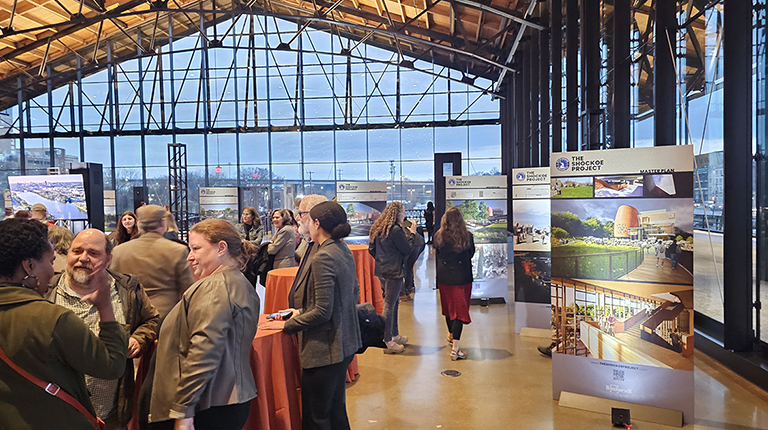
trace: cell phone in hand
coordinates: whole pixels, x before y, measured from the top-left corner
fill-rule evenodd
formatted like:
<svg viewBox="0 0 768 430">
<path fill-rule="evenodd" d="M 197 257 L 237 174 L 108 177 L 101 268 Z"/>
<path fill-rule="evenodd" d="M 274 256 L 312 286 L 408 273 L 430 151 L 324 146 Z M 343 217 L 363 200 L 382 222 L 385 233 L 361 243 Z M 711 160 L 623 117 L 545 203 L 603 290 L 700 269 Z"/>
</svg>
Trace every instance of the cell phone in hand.
<svg viewBox="0 0 768 430">
<path fill-rule="evenodd" d="M 292 315 L 292 312 L 288 311 L 283 311 L 285 312 L 276 312 L 271 314 L 267 316 L 267 319 L 272 320 L 285 320 L 289 319 Z"/>
</svg>

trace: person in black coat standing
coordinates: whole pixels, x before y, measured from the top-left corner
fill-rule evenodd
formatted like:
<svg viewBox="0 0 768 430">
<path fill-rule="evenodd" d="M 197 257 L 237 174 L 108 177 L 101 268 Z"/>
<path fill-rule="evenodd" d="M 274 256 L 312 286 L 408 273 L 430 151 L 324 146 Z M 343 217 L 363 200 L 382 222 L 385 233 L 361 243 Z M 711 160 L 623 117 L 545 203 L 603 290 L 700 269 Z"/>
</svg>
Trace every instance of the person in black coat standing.
<svg viewBox="0 0 768 430">
<path fill-rule="evenodd" d="M 435 211 L 435 207 L 431 201 L 427 203 L 427 207 L 424 211 L 425 225 L 427 233 L 427 244 L 433 244 L 434 221 Z"/>
<path fill-rule="evenodd" d="M 451 360 L 462 360 L 467 357 L 466 351 L 459 349 L 459 341 L 462 333 L 463 325 L 470 323 L 469 307 L 473 279 L 472 264 L 471 260 L 475 252 L 473 236 L 467 229 L 465 222 L 459 210 L 454 207 L 447 210 L 442 219 L 440 229 L 436 232 L 434 242 L 437 260 L 437 280 L 442 310 L 448 327 L 448 341 L 451 345 Z"/>
<path fill-rule="evenodd" d="M 371 228 L 369 240 L 369 252 L 375 259 L 375 275 L 380 279 L 384 294 L 384 309 L 385 325 L 384 340 L 387 346 L 384 352 L 389 354 L 402 353 L 405 345 L 408 341 L 408 337 L 399 335 L 398 321 L 399 305 L 399 296 L 404 283 L 406 259 L 411 252 L 411 244 L 401 225 L 405 218 L 404 206 L 399 202 L 393 202 L 385 210 Z M 411 224 L 411 233 L 415 232 L 415 224 Z"/>
</svg>

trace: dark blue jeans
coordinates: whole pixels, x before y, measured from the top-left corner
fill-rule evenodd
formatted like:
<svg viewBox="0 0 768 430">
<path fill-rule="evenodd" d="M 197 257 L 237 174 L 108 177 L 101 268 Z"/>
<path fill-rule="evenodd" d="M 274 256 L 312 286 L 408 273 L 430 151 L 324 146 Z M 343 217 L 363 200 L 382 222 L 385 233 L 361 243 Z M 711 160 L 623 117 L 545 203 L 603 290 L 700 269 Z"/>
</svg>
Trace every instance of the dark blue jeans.
<svg viewBox="0 0 768 430">
<path fill-rule="evenodd" d="M 384 304 L 383 315 L 385 319 L 384 341 L 387 342 L 391 341 L 392 337 L 399 335 L 398 321 L 399 309 L 399 295 L 404 283 L 404 278 L 391 279 L 387 278 L 380 278 L 384 296 Z"/>
</svg>

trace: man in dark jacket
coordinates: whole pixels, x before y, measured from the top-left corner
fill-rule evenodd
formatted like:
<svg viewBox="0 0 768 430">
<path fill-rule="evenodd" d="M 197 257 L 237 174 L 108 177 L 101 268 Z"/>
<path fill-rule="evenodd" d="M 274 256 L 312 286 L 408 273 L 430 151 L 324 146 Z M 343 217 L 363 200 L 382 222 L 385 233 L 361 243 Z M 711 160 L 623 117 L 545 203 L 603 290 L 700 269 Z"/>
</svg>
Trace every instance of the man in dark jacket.
<svg viewBox="0 0 768 430">
<path fill-rule="evenodd" d="M 404 230 L 411 246 L 411 251 L 406 260 L 405 267 L 405 281 L 400 293 L 400 301 L 409 301 L 413 299 L 410 294 L 415 292 L 414 271 L 415 262 L 425 249 L 425 243 L 423 235 L 419 234 L 418 232 L 414 233 L 410 230 L 412 222 L 406 219 L 403 224 L 405 228 Z"/>
<path fill-rule="evenodd" d="M 80 300 L 84 296 L 91 293 L 95 286 L 92 280 L 105 272 L 112 285 L 110 289 L 116 321 L 128 328 L 130 334 L 126 357 L 128 358 L 123 376 L 116 380 L 105 380 L 86 376 L 86 382 L 92 403 L 98 416 L 105 421 L 107 429 L 124 429 L 131 417 L 132 412 L 134 388 L 134 371 L 132 358 L 140 357 L 156 340 L 156 331 L 160 318 L 159 313 L 152 305 L 137 278 L 107 270 L 111 259 L 112 245 L 103 232 L 92 228 L 78 233 L 73 241 L 67 256 L 67 268 L 64 274 L 57 275 L 51 281 L 52 288 L 47 295 L 48 300 L 74 312 L 94 333 L 98 333 L 99 316 L 90 305 Z"/>
</svg>

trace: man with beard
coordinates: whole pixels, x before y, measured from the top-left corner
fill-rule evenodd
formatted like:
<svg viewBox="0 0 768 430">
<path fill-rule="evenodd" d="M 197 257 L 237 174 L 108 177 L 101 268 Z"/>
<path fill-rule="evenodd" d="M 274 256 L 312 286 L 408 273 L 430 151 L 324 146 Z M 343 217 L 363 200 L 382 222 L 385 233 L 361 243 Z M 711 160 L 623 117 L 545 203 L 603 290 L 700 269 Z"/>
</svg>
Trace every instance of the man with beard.
<svg viewBox="0 0 768 430">
<path fill-rule="evenodd" d="M 304 197 L 301 201 L 298 208 L 296 219 L 299 225 L 299 232 L 302 237 L 301 242 L 297 248 L 296 253 L 299 260 L 300 257 L 300 263 L 299 268 L 288 296 L 290 308 L 294 308 L 294 294 L 303 277 L 308 272 L 304 269 L 309 265 L 317 250 L 317 248 L 310 238 L 309 233 L 309 224 L 311 221 L 309 215 L 310 210 L 320 203 L 328 201 L 326 197 L 321 195 L 313 194 Z"/>
<path fill-rule="evenodd" d="M 47 299 L 74 312 L 98 336 L 100 319 L 95 307 L 81 300 L 85 296 L 97 290 L 98 286 L 106 282 L 110 284 L 111 298 L 116 321 L 129 329 L 129 338 L 125 374 L 119 380 L 106 380 L 85 376 L 90 398 L 98 417 L 105 421 L 107 429 L 124 429 L 131 417 L 134 393 L 134 379 L 133 358 L 140 357 L 156 339 L 156 330 L 160 317 L 136 278 L 107 269 L 111 261 L 112 244 L 104 233 L 95 229 L 88 229 L 76 234 L 67 255 L 67 267 L 64 273 L 54 277 L 51 282 L 52 288 L 47 295 Z"/>
</svg>

